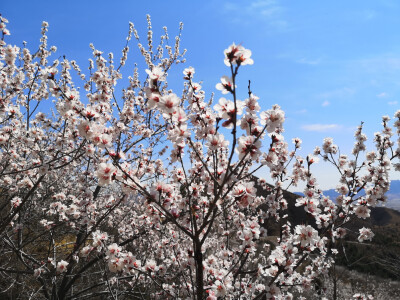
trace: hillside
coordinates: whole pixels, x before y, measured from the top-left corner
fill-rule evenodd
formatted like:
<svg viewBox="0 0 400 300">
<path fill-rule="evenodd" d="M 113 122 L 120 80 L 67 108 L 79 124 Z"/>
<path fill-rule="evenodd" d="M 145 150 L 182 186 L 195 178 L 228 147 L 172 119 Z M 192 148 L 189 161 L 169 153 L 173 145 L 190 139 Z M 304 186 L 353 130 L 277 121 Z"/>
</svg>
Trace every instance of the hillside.
<svg viewBox="0 0 400 300">
<path fill-rule="evenodd" d="M 371 217 L 366 220 L 357 218 L 344 226 L 348 229 L 348 233 L 343 243 L 336 246 L 339 251 L 338 264 L 346 266 L 351 270 L 355 270 L 377 276 L 399 280 L 400 278 L 400 212 L 391 208 L 383 207 L 371 208 Z M 288 203 L 288 208 L 287 212 L 290 223 L 294 225 L 303 224 L 307 223 L 312 224 L 310 217 L 308 217 L 303 207 L 295 207 L 296 199 L 302 196 L 288 192 L 284 192 L 284 197 Z M 371 242 L 365 243 L 361 243 L 357 242 L 358 230 L 363 227 L 370 227 L 376 235 Z M 271 220 L 263 225 L 268 229 L 268 235 L 279 236 L 279 225 Z M 393 185 L 396 191 L 397 187 L 400 187 L 400 181 L 396 181 Z M 269 193 L 264 191 L 259 187 L 259 194 Z"/>
</svg>

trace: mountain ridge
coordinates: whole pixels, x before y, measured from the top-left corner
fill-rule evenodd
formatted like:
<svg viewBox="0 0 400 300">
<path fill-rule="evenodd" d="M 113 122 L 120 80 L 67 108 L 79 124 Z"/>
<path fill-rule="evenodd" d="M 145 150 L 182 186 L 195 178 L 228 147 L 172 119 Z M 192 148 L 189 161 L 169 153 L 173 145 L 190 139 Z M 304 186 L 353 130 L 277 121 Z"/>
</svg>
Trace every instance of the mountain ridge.
<svg viewBox="0 0 400 300">
<path fill-rule="evenodd" d="M 400 212 L 400 180 L 392 180 L 390 186 L 390 188 L 386 195 L 387 197 L 387 201 L 383 207 L 386 207 Z M 329 189 L 327 190 L 323 190 L 323 194 L 330 197 L 334 202 L 336 198 L 336 197 L 340 195 L 335 189 Z M 300 196 L 304 196 L 304 194 L 300 192 L 295 192 L 293 193 Z"/>
</svg>

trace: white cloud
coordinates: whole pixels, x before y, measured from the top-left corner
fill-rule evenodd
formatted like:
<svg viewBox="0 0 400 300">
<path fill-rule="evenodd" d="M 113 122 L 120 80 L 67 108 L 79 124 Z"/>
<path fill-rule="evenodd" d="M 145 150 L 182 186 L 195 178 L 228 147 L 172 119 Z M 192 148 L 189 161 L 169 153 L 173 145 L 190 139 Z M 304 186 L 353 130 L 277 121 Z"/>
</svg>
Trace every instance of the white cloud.
<svg viewBox="0 0 400 300">
<path fill-rule="evenodd" d="M 303 114 L 307 113 L 307 109 L 302 109 L 297 111 L 293 112 L 296 114 Z"/>
<path fill-rule="evenodd" d="M 270 17 L 274 15 L 279 12 L 280 12 L 281 8 L 282 7 L 278 6 L 276 1 L 270 0 L 257 0 L 259 1 L 255 1 L 251 2 L 250 7 L 249 7 L 251 11 L 257 12 L 266 17 Z"/>
<path fill-rule="evenodd" d="M 322 104 L 323 107 L 325 107 L 330 105 L 330 102 L 326 100 L 326 102 L 325 100 Z"/>
<path fill-rule="evenodd" d="M 344 88 L 340 88 L 333 90 L 325 92 L 319 94 L 318 97 L 323 98 L 333 98 L 337 99 L 340 98 L 340 99 L 349 97 L 350 96 L 355 94 L 356 93 L 356 89 L 355 88 L 343 87 Z"/>
<path fill-rule="evenodd" d="M 387 93 L 383 92 L 379 94 L 376 96 L 379 98 L 387 97 L 388 96 Z"/>
<path fill-rule="evenodd" d="M 342 126 L 337 124 L 307 124 L 309 125 L 304 125 L 303 124 L 302 129 L 307 131 L 322 132 L 334 131 L 338 130 L 342 128 Z"/>
<path fill-rule="evenodd" d="M 368 21 L 376 18 L 377 16 L 377 12 L 373 10 L 364 10 L 361 14 L 364 19 L 364 20 Z"/>
<path fill-rule="evenodd" d="M 389 104 L 387 105 L 397 105 L 398 103 L 398 101 L 391 101 L 387 103 Z"/>
<path fill-rule="evenodd" d="M 231 1 L 223 3 L 224 13 L 231 15 L 236 15 L 236 18 L 229 18 L 230 21 L 239 22 L 243 24 L 256 20 L 264 22 L 268 27 L 273 28 L 280 30 L 284 30 L 288 29 L 289 25 L 287 21 L 282 18 L 282 11 L 284 11 L 283 7 L 279 4 L 277 0 L 253 0 L 255 1 L 250 1 L 245 4 L 241 3 L 235 3 Z"/>
<path fill-rule="evenodd" d="M 275 5 L 277 1 L 275 0 L 258 0 L 251 2 L 250 5 L 251 8 L 258 9 L 263 8 L 267 6 Z"/>
<path fill-rule="evenodd" d="M 255 13 L 260 14 L 267 17 L 271 17 L 277 13 L 281 10 L 281 8 L 277 3 L 277 1 L 271 0 L 256 0 L 251 2 L 244 5 L 242 3 L 226 2 L 224 3 L 224 7 L 228 12 L 235 11 L 239 11 L 243 13 Z"/>
<path fill-rule="evenodd" d="M 289 23 L 287 21 L 283 20 L 271 20 L 269 23 L 270 26 L 273 27 L 278 30 L 288 30 L 289 28 Z"/>
<path fill-rule="evenodd" d="M 296 63 L 309 65 L 316 65 L 320 63 L 321 61 L 321 59 L 312 59 L 302 58 L 297 60 L 296 59 Z"/>
<path fill-rule="evenodd" d="M 383 54 L 378 54 L 374 56 L 364 58 L 356 60 L 354 60 L 354 64 L 356 68 L 361 68 L 363 72 L 376 73 L 389 73 L 396 72 L 397 74 L 400 67 L 400 56 L 396 54 L 388 53 L 381 53 Z"/>
</svg>

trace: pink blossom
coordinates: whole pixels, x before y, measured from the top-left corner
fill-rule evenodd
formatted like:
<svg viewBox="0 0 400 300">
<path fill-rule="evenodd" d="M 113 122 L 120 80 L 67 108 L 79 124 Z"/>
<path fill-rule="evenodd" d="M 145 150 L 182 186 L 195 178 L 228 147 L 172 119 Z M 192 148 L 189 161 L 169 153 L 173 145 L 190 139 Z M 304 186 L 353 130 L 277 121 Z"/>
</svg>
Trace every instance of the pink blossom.
<svg viewBox="0 0 400 300">
<path fill-rule="evenodd" d="M 57 267 L 56 270 L 58 274 L 62 273 L 67 271 L 67 267 L 69 264 L 69 263 L 63 260 L 61 260 L 61 261 L 57 263 Z"/>
<path fill-rule="evenodd" d="M 254 63 L 252 59 L 250 58 L 251 54 L 252 54 L 250 50 L 246 49 L 242 46 L 240 45 L 236 45 L 233 43 L 229 48 L 224 51 L 225 58 L 224 60 L 224 64 L 228 66 L 237 64 L 238 65 L 245 65 L 249 64 L 250 65 Z"/>
<path fill-rule="evenodd" d="M 371 230 L 371 229 L 363 227 L 364 228 L 359 229 L 359 234 L 358 241 L 361 242 L 365 241 L 366 240 L 372 240 L 373 236 L 374 238 L 374 234 Z"/>
<path fill-rule="evenodd" d="M 223 76 L 222 78 L 221 76 L 221 82 L 216 85 L 217 90 L 219 90 L 223 93 L 221 94 L 227 94 L 233 91 L 233 86 L 232 79 L 227 76 Z"/>
</svg>

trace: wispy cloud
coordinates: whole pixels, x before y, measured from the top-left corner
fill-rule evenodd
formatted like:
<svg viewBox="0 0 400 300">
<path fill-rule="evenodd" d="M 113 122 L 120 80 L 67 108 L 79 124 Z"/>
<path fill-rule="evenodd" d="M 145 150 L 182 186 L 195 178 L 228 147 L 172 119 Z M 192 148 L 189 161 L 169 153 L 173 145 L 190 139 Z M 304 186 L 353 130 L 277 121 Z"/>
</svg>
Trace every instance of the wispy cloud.
<svg viewBox="0 0 400 300">
<path fill-rule="evenodd" d="M 388 105 L 392 105 L 391 106 L 399 104 L 398 103 L 398 101 L 392 101 L 388 102 Z"/>
<path fill-rule="evenodd" d="M 304 125 L 301 127 L 303 130 L 317 132 L 325 132 L 336 131 L 343 128 L 341 127 L 343 126 L 336 124 L 307 124 L 309 125 Z"/>
<path fill-rule="evenodd" d="M 320 64 L 321 60 L 322 59 L 314 59 L 302 58 L 297 60 L 296 59 L 296 63 L 309 65 L 316 65 Z"/>
<path fill-rule="evenodd" d="M 296 114 L 303 114 L 307 113 L 307 109 L 302 109 L 297 111 L 293 112 Z"/>
<path fill-rule="evenodd" d="M 378 54 L 374 56 L 360 59 L 354 61 L 357 67 L 362 67 L 363 71 L 372 72 L 398 72 L 400 68 L 400 58 L 397 54 L 389 53 L 385 53 L 381 54 Z"/>
<path fill-rule="evenodd" d="M 326 100 L 326 102 L 325 100 L 322 104 L 323 107 L 325 107 L 330 105 L 330 102 Z"/>
<path fill-rule="evenodd" d="M 229 19 L 235 22 L 247 23 L 256 19 L 264 22 L 270 27 L 280 30 L 286 30 L 289 26 L 288 22 L 282 17 L 283 7 L 279 4 L 277 0 L 255 0 L 244 3 L 240 2 L 239 3 L 230 1 L 224 3 L 223 7 L 225 13 L 233 14 L 235 16 Z"/>
<path fill-rule="evenodd" d="M 279 5 L 278 7 L 277 1 L 271 0 L 255 0 L 257 1 L 249 2 L 251 3 L 247 6 L 249 10 L 254 12 L 257 11 L 264 16 L 270 17 L 277 13 L 282 9 Z"/>
<path fill-rule="evenodd" d="M 383 93 L 380 93 L 376 96 L 379 98 L 383 98 L 388 96 L 386 92 L 381 92 Z"/>
<path fill-rule="evenodd" d="M 325 92 L 322 93 L 318 95 L 318 97 L 327 99 L 328 98 L 342 98 L 347 97 L 351 95 L 355 94 L 356 90 L 354 88 L 344 87 L 342 88 L 340 88 Z"/>
<path fill-rule="evenodd" d="M 291 49 L 289 50 L 285 50 L 284 52 L 280 52 L 276 57 L 279 59 L 289 60 L 290 61 L 297 64 L 312 66 L 316 66 L 326 61 L 324 57 L 318 57 L 320 56 L 314 57 L 307 54 L 303 52 L 305 51 L 301 51 L 297 49 Z"/>
<path fill-rule="evenodd" d="M 366 20 L 364 21 L 369 21 L 375 19 L 377 16 L 377 12 L 374 10 L 366 10 L 362 11 L 360 15 L 361 15 L 362 19 Z"/>
</svg>

